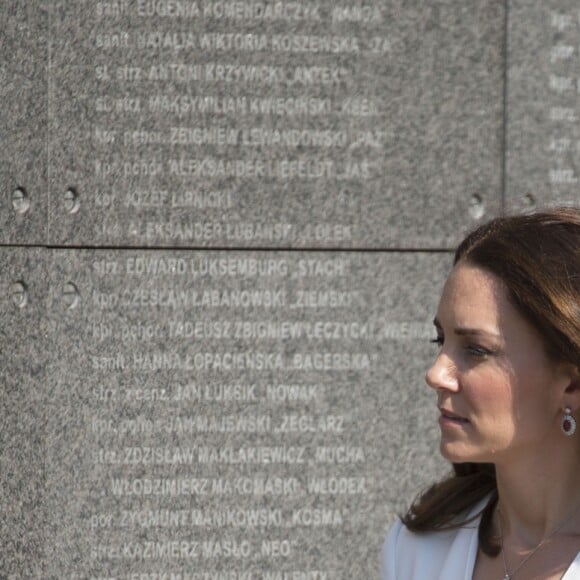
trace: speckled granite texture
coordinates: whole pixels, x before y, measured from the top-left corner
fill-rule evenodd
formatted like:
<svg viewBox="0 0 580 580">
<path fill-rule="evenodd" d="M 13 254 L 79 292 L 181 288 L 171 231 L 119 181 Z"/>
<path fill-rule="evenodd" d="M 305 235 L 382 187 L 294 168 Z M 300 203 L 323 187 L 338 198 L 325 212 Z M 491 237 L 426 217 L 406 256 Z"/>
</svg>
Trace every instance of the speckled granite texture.
<svg viewBox="0 0 580 580">
<path fill-rule="evenodd" d="M 47 154 L 48 134 L 48 45 L 47 41 L 48 25 L 47 1 L 43 0 L 34 1 L 4 0 L 0 5 L 0 243 L 19 244 L 43 244 L 47 242 L 48 174 L 48 158 Z"/>
<path fill-rule="evenodd" d="M 22 113 L 9 114 L 8 132 L 19 142 L 16 158 L 34 160 L 37 179 L 13 166 L 14 146 L 2 147 L 0 172 L 6 193 L 18 185 L 32 190 L 35 202 L 29 216 L 42 221 L 48 196 L 49 225 L 46 232 L 49 244 L 151 247 L 451 248 L 468 228 L 500 211 L 501 168 L 503 7 L 490 2 L 461 5 L 449 0 L 426 3 L 420 9 L 401 0 L 351 5 L 330 2 L 272 4 L 257 2 L 127 1 L 49 1 L 49 9 L 19 8 L 42 33 L 25 51 L 33 67 L 24 85 L 9 67 L 5 89 L 12 102 L 21 103 Z M 4 54 L 23 52 L 19 34 L 5 38 Z M 6 242 L 21 240 L 15 216 L 3 235 Z"/>
<path fill-rule="evenodd" d="M 447 469 L 438 455 L 434 400 L 422 377 L 434 353 L 431 324 L 442 282 L 451 262 L 450 250 L 468 229 L 503 210 L 578 202 L 578 14 L 572 2 L 510 2 L 506 28 L 505 3 L 440 0 L 423 4 L 398 1 L 364 3 L 161 0 L 6 0 L 0 3 L 0 563 L 0 578 L 144 580 L 345 580 L 376 577 L 381 543 L 388 525 L 422 487 Z"/>
<path fill-rule="evenodd" d="M 46 503 L 45 468 L 46 440 L 48 415 L 46 411 L 46 378 L 49 348 L 47 310 L 48 289 L 47 272 L 47 251 L 38 249 L 12 249 L 0 248 L 1 277 L 0 282 L 1 321 L 0 328 L 0 507 L 0 578 L 42 578 L 46 545 L 46 529 L 45 509 Z"/>
<path fill-rule="evenodd" d="M 450 263 L 449 255 L 286 252 L 6 250 L 0 253 L 7 277 L 24 279 L 31 293 L 23 309 L 4 298 L 6 323 L 1 352 L 11 352 L 11 362 L 1 366 L 7 391 L 3 396 L 3 472 L 12 474 L 4 491 L 8 511 L 3 539 L 9 558 L 2 560 L 1 573 L 52 578 L 92 576 L 126 578 L 132 573 L 235 571 L 245 578 L 266 578 L 268 573 L 299 571 L 326 573 L 312 578 L 372 577 L 387 525 L 423 485 L 446 469 L 438 453 L 435 399 L 422 377 L 435 348 L 429 342 L 437 292 Z"/>
<path fill-rule="evenodd" d="M 580 26 L 577 3 L 572 0 L 535 3 L 516 0 L 510 3 L 508 43 L 508 96 L 507 155 L 507 208 L 512 211 L 524 211 L 539 207 L 580 204 L 580 56 L 579 52 Z"/>
</svg>

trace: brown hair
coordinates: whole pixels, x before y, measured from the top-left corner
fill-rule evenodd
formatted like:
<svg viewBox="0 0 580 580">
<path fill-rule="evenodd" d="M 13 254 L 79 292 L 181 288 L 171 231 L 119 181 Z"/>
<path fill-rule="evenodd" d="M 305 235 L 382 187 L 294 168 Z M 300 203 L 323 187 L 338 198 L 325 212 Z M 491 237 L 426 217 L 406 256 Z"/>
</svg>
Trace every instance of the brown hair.
<svg viewBox="0 0 580 580">
<path fill-rule="evenodd" d="M 508 291 L 509 299 L 519 311 L 542 335 L 548 353 L 555 361 L 565 361 L 580 367 L 580 208 L 558 208 L 532 214 L 496 218 L 476 229 L 465 238 L 456 250 L 454 264 L 462 260 L 489 271 L 503 281 Z M 450 476 L 427 489 L 411 506 L 402 520 L 410 531 L 421 532 L 458 528 L 466 524 L 465 511 L 489 495 L 490 499 L 482 511 L 479 529 L 479 543 L 483 551 L 490 556 L 498 555 L 500 548 L 498 541 L 492 536 L 491 522 L 493 511 L 498 499 L 494 464 L 462 463 L 453 465 L 453 471 Z"/>
</svg>

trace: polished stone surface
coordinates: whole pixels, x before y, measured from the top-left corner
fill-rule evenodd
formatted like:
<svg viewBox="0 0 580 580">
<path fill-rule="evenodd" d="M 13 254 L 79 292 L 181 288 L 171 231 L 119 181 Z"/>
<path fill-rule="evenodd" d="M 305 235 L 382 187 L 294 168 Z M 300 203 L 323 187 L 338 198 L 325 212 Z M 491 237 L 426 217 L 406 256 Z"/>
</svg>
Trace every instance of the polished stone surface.
<svg viewBox="0 0 580 580">
<path fill-rule="evenodd" d="M 46 426 L 48 418 L 45 404 L 49 341 L 47 334 L 46 304 L 47 300 L 47 255 L 45 251 L 34 249 L 14 249 L 0 248 L 0 310 L 1 314 L 0 335 L 0 564 L 0 578 L 41 578 L 45 549 L 46 524 L 44 515 L 45 489 Z"/>
<path fill-rule="evenodd" d="M 329 2 L 280 4 L 282 11 L 266 11 L 262 2 L 185 2 L 139 0 L 6 2 L 0 6 L 0 129 L 0 245 L 0 275 L 0 418 L 0 578 L 107 577 L 154 580 L 154 573 L 237 572 L 237 579 L 281 578 L 276 573 L 308 571 L 312 578 L 376 578 L 381 541 L 389 525 L 423 486 L 447 469 L 438 455 L 434 400 L 422 377 L 435 352 L 431 320 L 452 254 L 417 250 L 452 248 L 466 230 L 501 211 L 504 161 L 507 210 L 578 202 L 578 92 L 571 86 L 580 76 L 578 12 L 572 2 L 510 3 L 506 71 L 503 3 L 461 4 L 439 0 L 419 8 L 402 1 L 367 3 L 362 11 Z M 507 76 L 507 109 L 503 110 L 503 73 Z"/>
<path fill-rule="evenodd" d="M 534 3 L 517 0 L 510 3 L 508 42 L 507 117 L 507 175 L 506 204 L 509 211 L 521 211 L 559 205 L 580 206 L 580 83 L 580 22 L 577 2 L 571 0 Z"/>
<path fill-rule="evenodd" d="M 123 578 L 130 572 L 253 571 L 252 578 L 267 578 L 266 572 L 323 570 L 329 578 L 374 577 L 386 527 L 423 485 L 441 475 L 446 467 L 437 452 L 438 431 L 434 395 L 424 384 L 423 374 L 436 349 L 429 342 L 438 291 L 450 263 L 450 255 L 421 253 L 133 251 L 19 249 L 0 252 L 13 277 L 47 264 L 40 279 L 46 316 L 22 321 L 20 309 L 12 308 L 0 349 L 7 359 L 21 362 L 2 367 L 13 396 L 0 398 L 19 419 L 8 431 L 8 458 L 16 482 L 28 478 L 19 497 L 32 515 L 41 505 L 46 517 L 35 563 L 42 562 L 44 578 L 96 575 Z M 32 524 L 20 511 L 7 519 L 14 529 L 38 530 L 40 518 Z M 21 554 L 10 544 L 6 546 L 11 564 Z M 27 367 L 32 351 L 39 362 Z"/>
<path fill-rule="evenodd" d="M 469 228 L 499 212 L 501 195 L 502 47 L 504 14 L 502 4 L 480 3 L 469 6 L 441 0 L 418 7 L 402 1 L 366 3 L 363 10 L 330 2 L 284 4 L 286 10 L 265 10 L 262 3 L 68 2 L 56 1 L 51 29 L 51 105 L 50 128 L 51 171 L 50 244 L 154 247 L 451 248 Z M 66 191 L 79 202 L 65 201 Z"/>
<path fill-rule="evenodd" d="M 49 101 L 48 76 L 48 10 L 46 1 L 3 0 L 0 5 L 0 244 L 43 244 L 47 242 L 48 172 L 48 105 Z"/>
</svg>

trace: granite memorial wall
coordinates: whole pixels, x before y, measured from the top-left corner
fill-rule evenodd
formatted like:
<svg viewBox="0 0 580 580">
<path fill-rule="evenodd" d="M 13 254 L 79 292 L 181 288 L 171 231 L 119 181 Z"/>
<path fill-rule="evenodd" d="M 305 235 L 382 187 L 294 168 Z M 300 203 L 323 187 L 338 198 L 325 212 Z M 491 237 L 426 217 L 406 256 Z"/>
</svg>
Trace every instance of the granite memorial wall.
<svg viewBox="0 0 580 580">
<path fill-rule="evenodd" d="M 435 398 L 424 385 L 423 373 L 436 352 L 431 323 L 455 244 L 474 226 L 497 214 L 565 203 L 578 205 L 580 12 L 573 2 L 431 2 L 425 5 L 398 0 L 342 3 L 174 0 L 8 0 L 1 5 L 0 62 L 0 244 L 2 323 L 0 327 L 0 460 L 1 464 L 0 577 L 151 580 L 293 580 L 377 577 L 380 546 L 388 526 L 422 487 L 448 470 L 438 454 Z"/>
</svg>

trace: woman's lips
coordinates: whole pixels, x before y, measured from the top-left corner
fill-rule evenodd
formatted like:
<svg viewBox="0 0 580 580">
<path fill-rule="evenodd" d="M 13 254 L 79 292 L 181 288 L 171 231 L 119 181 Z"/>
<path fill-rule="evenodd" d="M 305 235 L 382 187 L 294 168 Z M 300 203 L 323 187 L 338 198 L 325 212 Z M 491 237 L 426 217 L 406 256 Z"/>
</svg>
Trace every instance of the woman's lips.
<svg viewBox="0 0 580 580">
<path fill-rule="evenodd" d="M 441 414 L 439 421 L 441 424 L 462 425 L 468 424 L 469 420 L 454 413 L 446 409 L 440 407 L 439 409 Z"/>
</svg>

